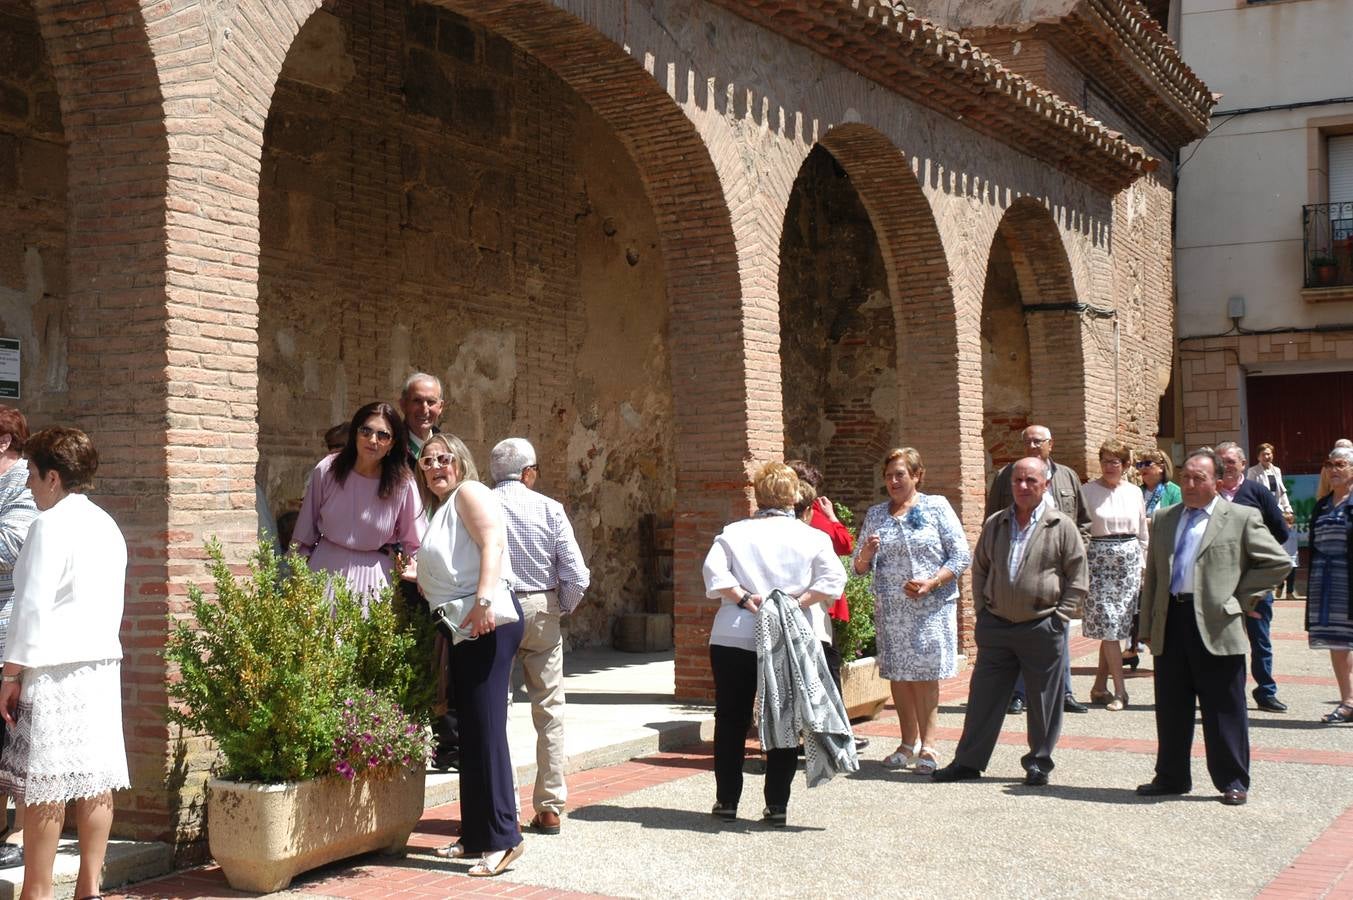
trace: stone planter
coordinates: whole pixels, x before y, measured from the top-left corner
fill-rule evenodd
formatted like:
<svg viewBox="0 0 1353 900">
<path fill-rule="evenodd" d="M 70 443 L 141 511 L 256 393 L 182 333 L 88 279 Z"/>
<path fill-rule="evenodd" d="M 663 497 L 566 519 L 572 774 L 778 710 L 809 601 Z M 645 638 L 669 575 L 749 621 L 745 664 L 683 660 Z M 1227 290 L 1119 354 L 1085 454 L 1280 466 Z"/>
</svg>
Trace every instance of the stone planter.
<svg viewBox="0 0 1353 900">
<path fill-rule="evenodd" d="M 873 718 L 885 705 L 891 697 L 890 684 L 880 676 L 877 658 L 867 657 L 842 665 L 842 692 L 844 705 L 850 718 Z"/>
<path fill-rule="evenodd" d="M 233 889 L 263 893 L 285 889 L 296 874 L 347 857 L 376 850 L 401 854 L 423 811 L 425 770 L 415 770 L 399 769 L 390 773 L 348 781 L 336 776 L 308 781 L 273 785 L 213 779 L 208 784 L 207 823 L 209 849 Z"/>
</svg>

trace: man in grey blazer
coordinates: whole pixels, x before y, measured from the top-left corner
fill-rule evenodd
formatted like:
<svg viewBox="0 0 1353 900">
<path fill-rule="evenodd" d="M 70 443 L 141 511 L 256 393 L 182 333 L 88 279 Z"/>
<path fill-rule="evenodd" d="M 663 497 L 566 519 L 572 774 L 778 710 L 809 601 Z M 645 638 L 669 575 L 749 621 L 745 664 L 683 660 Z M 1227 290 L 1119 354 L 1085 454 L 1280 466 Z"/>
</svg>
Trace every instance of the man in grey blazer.
<svg viewBox="0 0 1353 900">
<path fill-rule="evenodd" d="M 932 774 L 933 780 L 947 782 L 977 778 L 989 763 L 1017 677 L 1022 673 L 1029 690 L 1027 731 L 1029 751 L 1022 759 L 1028 786 L 1044 786 L 1053 767 L 1052 754 L 1062 725 L 1066 651 L 1065 632 L 1069 619 L 1079 616 L 1089 581 L 1084 545 L 1075 521 L 1057 509 L 1045 495 L 1050 473 L 1045 460 L 1028 456 L 1012 465 L 1013 505 L 988 517 L 973 555 L 972 588 L 977 615 L 975 633 L 978 654 L 971 681 L 963 732 L 953 762 Z"/>
<path fill-rule="evenodd" d="M 1151 525 L 1151 540 L 1140 601 L 1139 633 L 1154 655 L 1155 714 L 1158 746 L 1154 780 L 1136 788 L 1143 797 L 1189 793 L 1195 702 L 1201 711 L 1208 772 L 1225 805 L 1245 804 L 1250 783 L 1247 703 L 1245 697 L 1246 655 L 1250 645 L 1244 619 L 1253 612 L 1260 598 L 1288 575 L 1291 560 L 1265 526 L 1257 510 L 1231 503 L 1217 493 L 1222 468 L 1215 451 L 1205 448 L 1191 453 L 1178 474 L 1184 502 L 1155 513 Z"/>
</svg>

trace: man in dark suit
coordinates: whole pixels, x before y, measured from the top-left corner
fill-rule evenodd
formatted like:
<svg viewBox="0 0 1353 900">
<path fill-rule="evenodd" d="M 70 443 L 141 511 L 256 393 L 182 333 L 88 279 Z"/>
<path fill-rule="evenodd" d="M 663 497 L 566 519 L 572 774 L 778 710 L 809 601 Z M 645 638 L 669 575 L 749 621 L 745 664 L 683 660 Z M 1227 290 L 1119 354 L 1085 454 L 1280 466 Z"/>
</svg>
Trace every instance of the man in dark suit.
<svg viewBox="0 0 1353 900">
<path fill-rule="evenodd" d="M 1232 503 L 1258 509 L 1265 525 L 1281 546 L 1288 539 L 1288 529 L 1284 517 L 1273 493 L 1262 485 L 1245 477 L 1247 461 L 1244 450 L 1236 442 L 1219 443 L 1215 449 L 1222 463 L 1222 477 L 1218 493 Z M 1273 615 L 1273 593 L 1269 592 L 1260 600 L 1255 609 L 1245 620 L 1251 649 L 1251 674 L 1257 684 L 1252 695 L 1258 708 L 1272 712 L 1286 712 L 1288 706 L 1277 698 L 1277 686 L 1273 674 L 1273 649 L 1271 641 L 1271 626 Z"/>
<path fill-rule="evenodd" d="M 1050 473 L 1045 495 L 1049 504 L 1071 519 L 1079 530 L 1087 535 L 1090 519 L 1080 492 L 1080 480 L 1076 471 L 1066 466 L 1059 466 L 1052 460 L 1053 436 L 1047 426 L 1034 424 L 1023 429 L 1022 436 L 1026 456 L 1039 458 L 1046 464 Z M 997 512 L 1008 509 L 1014 501 L 1011 479 L 1014 462 L 1000 469 L 993 479 L 987 494 L 984 518 L 988 519 Z M 1089 708 L 1075 698 L 1071 677 L 1069 646 L 1065 658 L 1064 687 L 1064 712 L 1088 713 Z M 1022 676 L 1017 682 L 1007 709 L 1008 713 L 1017 714 L 1025 711 L 1026 705 L 1025 685 Z"/>
<path fill-rule="evenodd" d="M 1155 779 L 1136 788 L 1143 797 L 1189 793 L 1195 703 L 1201 709 L 1207 764 L 1212 781 L 1227 806 L 1245 804 L 1250 783 L 1249 768 L 1248 714 L 1244 697 L 1247 638 L 1243 620 L 1264 593 L 1280 582 L 1291 568 L 1290 557 L 1272 537 L 1257 511 L 1231 503 L 1218 495 L 1220 461 L 1210 448 L 1190 453 L 1179 473 L 1183 503 L 1155 512 L 1140 604 L 1140 635 L 1154 655 L 1155 714 L 1158 744 Z"/>
</svg>

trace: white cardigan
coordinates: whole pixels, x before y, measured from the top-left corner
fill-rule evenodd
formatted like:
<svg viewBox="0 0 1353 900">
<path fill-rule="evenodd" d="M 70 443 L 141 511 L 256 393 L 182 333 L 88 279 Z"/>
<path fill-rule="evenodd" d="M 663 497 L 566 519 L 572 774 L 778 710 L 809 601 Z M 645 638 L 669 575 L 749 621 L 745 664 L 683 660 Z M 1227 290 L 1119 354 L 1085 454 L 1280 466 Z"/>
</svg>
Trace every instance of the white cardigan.
<svg viewBox="0 0 1353 900">
<path fill-rule="evenodd" d="M 1255 464 L 1246 470 L 1246 478 L 1262 484 L 1265 488 L 1269 488 L 1268 479 L 1270 475 L 1275 477 L 1277 485 L 1277 490 L 1275 494 L 1275 499 L 1281 511 L 1285 514 L 1291 514 L 1293 511 L 1281 471 L 1277 466 L 1271 466 L 1266 470 L 1262 464 Z"/>
<path fill-rule="evenodd" d="M 6 660 L 27 667 L 49 666 L 85 661 L 122 659 L 119 632 L 122 620 L 127 562 L 126 542 L 113 519 L 84 495 L 72 492 L 35 518 L 14 568 L 15 593 Z"/>
</svg>

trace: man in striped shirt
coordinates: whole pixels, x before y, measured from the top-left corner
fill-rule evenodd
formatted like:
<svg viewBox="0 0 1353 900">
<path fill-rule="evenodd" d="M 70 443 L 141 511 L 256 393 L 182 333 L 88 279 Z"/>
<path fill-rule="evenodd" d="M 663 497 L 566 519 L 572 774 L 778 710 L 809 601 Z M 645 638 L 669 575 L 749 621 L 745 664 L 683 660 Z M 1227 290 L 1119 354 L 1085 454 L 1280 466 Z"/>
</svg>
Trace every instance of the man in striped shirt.
<svg viewBox="0 0 1353 900">
<path fill-rule="evenodd" d="M 579 606 L 591 577 L 562 504 L 534 490 L 540 474 L 536 454 L 528 440 L 510 437 L 498 443 L 490 453 L 490 473 L 495 483 L 494 491 L 503 506 L 512 571 L 512 586 L 522 607 L 525 630 L 519 652 L 537 734 L 537 774 L 533 794 L 534 816 L 527 827 L 541 834 L 558 834 L 567 793 L 565 782 L 563 652 L 560 618 Z"/>
</svg>

